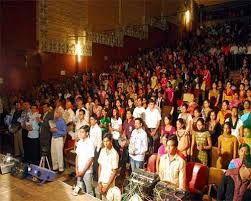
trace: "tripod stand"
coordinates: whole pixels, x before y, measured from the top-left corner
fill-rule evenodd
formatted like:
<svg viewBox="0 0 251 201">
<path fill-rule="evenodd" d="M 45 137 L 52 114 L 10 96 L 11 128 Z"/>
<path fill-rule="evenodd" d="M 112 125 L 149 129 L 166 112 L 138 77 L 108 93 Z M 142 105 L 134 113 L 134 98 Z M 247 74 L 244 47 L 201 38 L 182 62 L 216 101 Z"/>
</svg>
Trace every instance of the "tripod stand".
<svg viewBox="0 0 251 201">
<path fill-rule="evenodd" d="M 40 161 L 39 166 L 45 168 L 45 165 L 47 165 L 50 171 L 51 169 L 47 155 L 42 155 Z"/>
</svg>

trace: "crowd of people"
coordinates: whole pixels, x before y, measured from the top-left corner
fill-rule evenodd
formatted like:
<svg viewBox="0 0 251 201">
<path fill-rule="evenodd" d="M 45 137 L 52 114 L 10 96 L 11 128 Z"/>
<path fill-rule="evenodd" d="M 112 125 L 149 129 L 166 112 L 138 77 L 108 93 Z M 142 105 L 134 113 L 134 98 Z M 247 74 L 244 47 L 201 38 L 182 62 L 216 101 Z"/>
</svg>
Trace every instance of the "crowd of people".
<svg viewBox="0 0 251 201">
<path fill-rule="evenodd" d="M 14 135 L 14 145 L 15 155 L 23 157 L 25 162 L 39 164 L 40 156 L 44 154 L 51 157 L 53 170 L 63 172 L 65 168 L 63 150 L 68 141 L 74 141 L 76 148 L 76 174 L 78 181 L 73 193 L 77 195 L 80 190 L 85 188 L 87 193 L 94 195 L 92 180 L 98 181 L 99 193 L 104 196 L 109 189 L 115 185 L 115 179 L 118 175 L 122 180 L 126 177 L 128 169 L 144 168 L 148 158 L 152 153 L 157 153 L 156 170 L 161 180 L 172 182 L 180 188 L 186 189 L 186 162 L 192 161 L 200 163 L 210 167 L 212 159 L 211 148 L 217 146 L 218 156 L 215 167 L 222 169 L 234 169 L 226 172 L 223 183 L 218 192 L 219 199 L 237 198 L 233 200 L 243 200 L 250 187 L 247 182 L 240 182 L 251 178 L 250 148 L 251 144 L 251 90 L 250 86 L 251 50 L 251 45 L 244 36 L 247 32 L 244 25 L 226 24 L 219 28 L 213 27 L 201 28 L 190 34 L 188 39 L 176 45 L 167 45 L 154 49 L 140 50 L 138 54 L 111 65 L 108 73 L 97 75 L 93 72 L 76 75 L 61 82 L 41 82 L 31 90 L 29 94 L 16 94 L 8 97 L 9 104 L 4 104 L 5 117 L 5 124 Z M 235 73 L 239 79 L 231 79 L 229 71 L 238 69 Z M 230 181 L 235 185 L 224 185 Z M 9 110 L 6 105 L 12 106 Z M 238 174 L 242 177 L 233 176 Z"/>
</svg>

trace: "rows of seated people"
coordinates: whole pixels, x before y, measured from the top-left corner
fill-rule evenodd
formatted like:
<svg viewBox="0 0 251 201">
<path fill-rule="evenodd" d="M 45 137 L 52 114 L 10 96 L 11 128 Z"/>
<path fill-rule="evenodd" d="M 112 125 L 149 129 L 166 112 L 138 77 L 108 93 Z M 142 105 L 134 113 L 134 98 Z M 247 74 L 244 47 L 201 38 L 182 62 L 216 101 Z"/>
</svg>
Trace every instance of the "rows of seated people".
<svg viewBox="0 0 251 201">
<path fill-rule="evenodd" d="M 190 35 L 189 40 L 172 47 L 165 46 L 156 49 L 144 50 L 122 62 L 110 65 L 110 73 L 104 73 L 99 76 L 91 72 L 67 78 L 62 82 L 42 82 L 32 88 L 31 93 L 18 93 L 8 96 L 8 102 L 3 98 L 5 114 L 5 123 L 11 133 L 14 133 L 14 152 L 16 156 L 20 156 L 28 163 L 39 164 L 41 154 L 45 154 L 50 158 L 53 170 L 63 172 L 65 168 L 63 148 L 67 146 L 76 146 L 76 174 L 79 178 L 74 192 L 75 196 L 84 185 L 87 192 L 95 195 L 91 187 L 92 177 L 99 182 L 98 190 L 101 195 L 105 195 L 109 188 L 115 185 L 115 178 L 118 172 L 122 180 L 126 177 L 129 163 L 132 171 L 136 168 L 143 168 L 152 154 L 156 154 L 155 170 L 163 181 L 169 181 L 181 188 L 186 189 L 186 163 L 193 161 L 209 167 L 214 166 L 218 169 L 233 169 L 240 172 L 242 181 L 251 179 L 249 158 L 251 142 L 251 116 L 250 59 L 251 47 L 247 41 L 241 39 L 241 35 L 225 34 L 225 30 L 218 31 L 208 28 Z M 223 182 L 231 181 L 237 186 L 231 194 L 227 186 L 220 188 L 219 196 L 231 196 L 237 200 L 241 200 L 249 188 L 248 184 L 232 177 L 236 172 L 227 171 Z M 237 78 L 231 79 L 228 72 L 231 68 L 242 69 L 237 72 Z M 231 31 L 233 27 L 226 26 Z"/>
</svg>

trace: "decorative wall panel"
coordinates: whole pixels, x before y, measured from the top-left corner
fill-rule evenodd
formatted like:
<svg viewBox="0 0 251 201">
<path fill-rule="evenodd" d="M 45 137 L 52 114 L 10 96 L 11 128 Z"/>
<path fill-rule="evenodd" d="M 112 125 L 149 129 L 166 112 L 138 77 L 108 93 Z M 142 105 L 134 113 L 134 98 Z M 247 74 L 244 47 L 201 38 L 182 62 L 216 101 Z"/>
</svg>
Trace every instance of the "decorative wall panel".
<svg viewBox="0 0 251 201">
<path fill-rule="evenodd" d="M 124 36 L 134 37 L 140 39 L 148 39 L 148 25 L 164 30 L 168 30 L 168 19 L 162 16 L 165 11 L 164 6 L 168 6 L 164 3 L 164 0 L 92 0 L 84 0 L 80 1 L 74 0 L 70 1 L 66 0 L 55 1 L 51 0 L 40 0 L 37 4 L 37 38 L 39 42 L 39 47 L 41 51 L 68 54 L 76 54 L 75 49 L 75 44 L 79 41 L 82 47 L 81 51 L 83 56 L 92 56 L 92 43 L 97 43 L 112 46 L 121 47 L 123 46 Z"/>
</svg>

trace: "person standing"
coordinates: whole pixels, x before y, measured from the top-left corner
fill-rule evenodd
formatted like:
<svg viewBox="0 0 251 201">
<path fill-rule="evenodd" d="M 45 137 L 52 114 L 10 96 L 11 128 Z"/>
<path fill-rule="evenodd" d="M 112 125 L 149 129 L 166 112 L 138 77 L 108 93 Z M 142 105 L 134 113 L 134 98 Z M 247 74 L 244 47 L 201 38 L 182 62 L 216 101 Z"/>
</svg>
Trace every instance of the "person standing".
<svg viewBox="0 0 251 201">
<path fill-rule="evenodd" d="M 88 125 L 84 125 L 79 129 L 78 134 L 79 141 L 77 142 L 76 155 L 76 168 L 77 184 L 72 193 L 75 196 L 77 196 L 80 189 L 85 189 L 86 193 L 91 194 L 89 195 L 94 195 L 93 188 L 92 163 L 93 165 L 94 155 L 94 146 L 91 140 L 88 136 L 89 134 L 90 128 Z"/>
<path fill-rule="evenodd" d="M 218 141 L 218 154 L 219 156 L 216 162 L 216 168 L 223 169 L 227 169 L 228 166 L 230 161 L 237 156 L 237 150 L 238 142 L 237 138 L 233 135 L 231 135 L 231 126 L 229 122 L 226 122 L 223 127 L 223 134 L 219 136 Z"/>
<path fill-rule="evenodd" d="M 18 101 L 15 105 L 15 111 L 13 115 L 13 117 L 11 121 L 10 128 L 9 127 L 10 132 L 14 134 L 14 150 L 15 156 L 19 156 L 23 157 L 24 155 L 23 144 L 21 128 L 21 114 L 22 112 L 21 105 Z"/>
<path fill-rule="evenodd" d="M 185 160 L 181 158 L 177 152 L 178 142 L 177 136 L 175 135 L 171 135 L 167 140 L 166 148 L 167 154 L 162 155 L 160 158 L 159 169 L 158 167 L 159 172 L 160 180 L 169 182 L 173 184 L 179 188 L 185 190 L 186 188 L 186 164 Z"/>
<path fill-rule="evenodd" d="M 128 147 L 129 152 L 131 167 L 132 171 L 133 171 L 137 168 L 143 168 L 145 156 L 145 152 L 146 153 L 148 149 L 147 134 L 143 128 L 142 129 L 143 124 L 143 120 L 140 118 L 136 118 L 135 121 L 135 129 L 132 131 L 130 140 L 129 145 L 129 149 Z"/>
<path fill-rule="evenodd" d="M 226 171 L 224 176 L 223 177 L 220 185 L 217 192 L 217 200 L 223 200 L 246 201 L 250 201 L 251 193 L 250 183 L 251 175 L 251 160 L 250 156 L 249 156 L 244 159 L 244 160 L 240 168 L 230 169 Z"/>
<path fill-rule="evenodd" d="M 149 130 L 150 134 L 150 138 L 149 147 L 151 153 L 157 153 L 160 145 L 160 136 L 158 132 L 160 124 L 161 119 L 161 115 L 158 109 L 156 109 L 154 100 L 150 99 L 148 106 L 148 107 L 145 112 L 145 121 L 146 125 Z"/>
<path fill-rule="evenodd" d="M 98 124 L 97 125 L 98 118 L 96 114 L 94 112 L 90 117 L 90 123 L 91 127 L 90 128 L 90 133 L 89 137 L 92 142 L 94 146 L 94 157 L 93 168 L 93 172 L 94 180 L 97 181 L 98 177 L 98 162 L 97 162 L 101 146 L 102 146 L 102 131 Z"/>
<path fill-rule="evenodd" d="M 197 162 L 201 163 L 205 165 L 208 165 L 209 160 L 208 159 L 208 154 L 212 147 L 212 142 L 211 137 L 209 131 L 205 130 L 205 123 L 203 118 L 199 118 L 196 123 L 197 129 L 193 131 L 192 136 L 191 155 L 191 157 L 194 157 L 195 162 Z"/>
<path fill-rule="evenodd" d="M 66 135 L 67 131 L 67 126 L 63 118 L 62 117 L 64 110 L 62 107 L 58 107 L 55 111 L 54 117 L 54 121 L 53 124 L 55 125 L 50 124 L 51 128 L 50 131 L 52 132 L 51 151 L 51 156 L 52 160 L 53 170 L 56 171 L 58 170 L 61 174 L 64 170 L 63 151 L 64 141 L 63 137 Z"/>
<path fill-rule="evenodd" d="M 40 155 L 39 150 L 40 150 L 39 139 L 39 124 L 37 118 L 39 115 L 37 105 L 33 104 L 31 106 L 31 113 L 29 113 L 28 119 L 25 123 L 26 128 L 28 131 L 25 153 L 24 153 L 28 163 L 31 163 L 37 165 L 39 164 Z"/>
<path fill-rule="evenodd" d="M 122 150 L 120 164 L 119 166 L 121 167 L 120 173 L 120 177 L 123 179 L 125 177 L 126 165 L 129 161 L 128 144 L 130 143 L 128 143 L 130 139 L 132 131 L 135 129 L 135 122 L 132 115 L 132 112 L 129 108 L 126 113 L 126 119 L 123 123 L 123 133 L 121 137 L 120 139 L 119 137 L 119 143 Z"/>
<path fill-rule="evenodd" d="M 98 187 L 99 191 L 98 193 L 102 196 L 97 196 L 100 198 L 104 198 L 108 190 L 114 186 L 115 186 L 115 180 L 117 172 L 119 161 L 119 156 L 117 152 L 113 147 L 113 146 L 112 142 L 113 138 L 112 134 L 107 133 L 106 135 L 105 133 L 103 140 L 104 148 L 101 149 L 100 154 L 98 160 L 99 165 L 98 174 Z"/>
<path fill-rule="evenodd" d="M 51 142 L 52 134 L 50 130 L 49 120 L 50 121 L 54 119 L 53 113 L 50 109 L 50 105 L 48 103 L 44 103 L 42 106 L 43 111 L 42 118 L 38 117 L 37 118 L 38 123 L 39 121 L 40 131 L 40 145 L 41 155 L 47 155 L 45 156 L 49 157 L 49 161 L 51 160 L 50 156 L 51 148 Z"/>
</svg>

